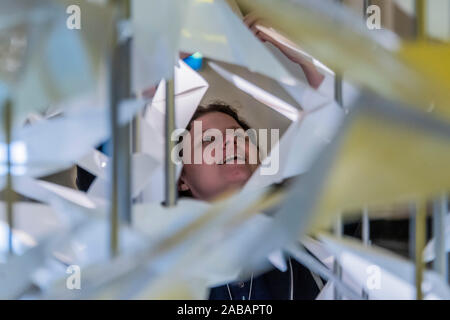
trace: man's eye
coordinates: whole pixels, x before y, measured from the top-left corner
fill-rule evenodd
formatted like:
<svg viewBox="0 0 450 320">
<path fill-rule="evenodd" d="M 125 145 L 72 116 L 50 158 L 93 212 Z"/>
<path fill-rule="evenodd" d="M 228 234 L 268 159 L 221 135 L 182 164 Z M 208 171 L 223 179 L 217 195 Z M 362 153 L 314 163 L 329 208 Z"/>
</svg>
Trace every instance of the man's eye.
<svg viewBox="0 0 450 320">
<path fill-rule="evenodd" d="M 234 136 L 237 137 L 241 137 L 241 138 L 245 137 L 245 134 L 242 132 L 238 130 L 236 132 L 235 130 Z"/>
<path fill-rule="evenodd" d="M 203 138 L 203 142 L 213 142 L 215 139 L 215 137 L 213 136 L 206 136 Z"/>
</svg>

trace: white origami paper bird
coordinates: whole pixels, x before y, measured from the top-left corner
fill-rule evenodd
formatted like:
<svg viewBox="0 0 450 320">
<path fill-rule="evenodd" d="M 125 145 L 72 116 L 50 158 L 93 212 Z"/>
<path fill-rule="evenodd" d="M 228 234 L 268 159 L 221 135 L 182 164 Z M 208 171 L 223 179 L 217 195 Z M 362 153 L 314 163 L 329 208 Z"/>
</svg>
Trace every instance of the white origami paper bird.
<svg viewBox="0 0 450 320">
<path fill-rule="evenodd" d="M 163 178 L 164 151 L 165 135 L 164 131 L 165 117 L 165 82 L 161 81 L 153 98 L 152 103 L 147 109 L 145 114 L 141 122 L 142 128 L 142 140 L 141 148 L 142 152 L 149 155 L 156 160 L 159 165 L 155 171 L 147 187 L 143 192 L 143 201 L 155 201 L 159 202 L 163 200 L 164 181 Z M 183 129 L 187 127 L 188 123 L 198 106 L 209 86 L 207 82 L 196 72 L 186 65 L 183 61 L 180 61 L 174 72 L 175 78 L 175 129 Z"/>
</svg>

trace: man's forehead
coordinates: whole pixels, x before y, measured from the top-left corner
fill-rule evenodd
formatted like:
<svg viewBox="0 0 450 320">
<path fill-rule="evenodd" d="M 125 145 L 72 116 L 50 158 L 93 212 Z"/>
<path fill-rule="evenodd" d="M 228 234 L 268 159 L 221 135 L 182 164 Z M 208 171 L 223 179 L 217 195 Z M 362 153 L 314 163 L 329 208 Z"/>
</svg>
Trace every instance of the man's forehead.
<svg viewBox="0 0 450 320">
<path fill-rule="evenodd" d="M 203 115 L 194 121 L 201 121 L 202 127 L 202 131 L 213 128 L 217 129 L 236 128 L 241 128 L 238 122 L 231 116 L 227 114 L 220 112 L 211 112 Z"/>
</svg>

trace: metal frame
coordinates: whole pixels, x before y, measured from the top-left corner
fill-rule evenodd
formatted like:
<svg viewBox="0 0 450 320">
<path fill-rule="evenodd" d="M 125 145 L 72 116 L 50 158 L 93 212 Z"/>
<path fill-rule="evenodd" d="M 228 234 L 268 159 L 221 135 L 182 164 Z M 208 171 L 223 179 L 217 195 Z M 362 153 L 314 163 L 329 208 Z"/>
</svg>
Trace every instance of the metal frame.
<svg viewBox="0 0 450 320">
<path fill-rule="evenodd" d="M 130 0 L 118 1 L 114 2 L 114 35 L 113 46 L 111 49 L 111 56 L 108 63 L 109 77 L 110 117 L 111 137 L 111 176 L 110 195 L 111 199 L 110 210 L 110 251 L 111 257 L 117 256 L 119 252 L 119 229 L 120 221 L 127 223 L 131 223 L 131 163 L 130 159 L 131 151 L 131 128 L 130 124 L 119 126 L 119 110 L 121 102 L 125 99 L 130 97 L 131 93 L 130 86 L 130 38 L 119 41 L 120 37 L 119 30 L 119 23 L 130 18 Z"/>
<path fill-rule="evenodd" d="M 171 136 L 175 129 L 175 84 L 174 73 L 172 70 L 172 78 L 166 81 L 166 101 L 165 124 L 165 139 L 166 137 L 165 146 L 165 203 L 164 201 L 165 206 L 171 207 L 176 205 L 177 196 L 176 173 L 176 167 L 174 163 L 171 158 L 171 153 L 175 146 L 175 141 L 171 141 Z"/>
<path fill-rule="evenodd" d="M 14 256 L 13 237 L 14 220 L 13 213 L 13 207 L 15 200 L 15 194 L 13 188 L 13 181 L 11 169 L 13 164 L 12 163 L 11 143 L 12 137 L 11 135 L 12 131 L 12 117 L 13 119 L 12 104 L 9 98 L 4 105 L 3 108 L 4 128 L 5 132 L 6 152 L 6 184 L 5 188 L 4 193 L 6 200 L 6 216 L 8 227 L 8 250 L 9 256 Z"/>
<path fill-rule="evenodd" d="M 433 225 L 432 230 L 434 241 L 434 248 L 435 258 L 433 264 L 433 269 L 439 274 L 440 274 L 447 283 L 449 282 L 449 267 L 446 246 L 446 236 L 445 232 L 446 224 L 446 220 L 448 213 L 448 196 L 445 194 L 435 200 L 433 204 Z"/>
</svg>

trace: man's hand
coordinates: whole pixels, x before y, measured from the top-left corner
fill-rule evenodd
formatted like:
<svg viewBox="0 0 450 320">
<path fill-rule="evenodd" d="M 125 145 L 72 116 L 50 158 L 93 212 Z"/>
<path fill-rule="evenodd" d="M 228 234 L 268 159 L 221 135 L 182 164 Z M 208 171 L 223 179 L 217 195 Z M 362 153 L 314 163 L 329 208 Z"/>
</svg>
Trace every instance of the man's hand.
<svg viewBox="0 0 450 320">
<path fill-rule="evenodd" d="M 303 70 L 310 86 L 317 89 L 323 81 L 324 77 L 316 68 L 312 62 L 311 62 L 302 55 L 292 48 L 281 43 L 267 34 L 261 31 L 257 27 L 258 25 L 263 26 L 270 28 L 270 26 L 265 26 L 263 20 L 259 18 L 256 14 L 251 13 L 245 16 L 243 21 L 247 26 L 255 35 L 259 39 L 264 42 L 268 42 L 272 44 L 276 47 L 288 58 L 295 63 L 299 64 Z"/>
</svg>

